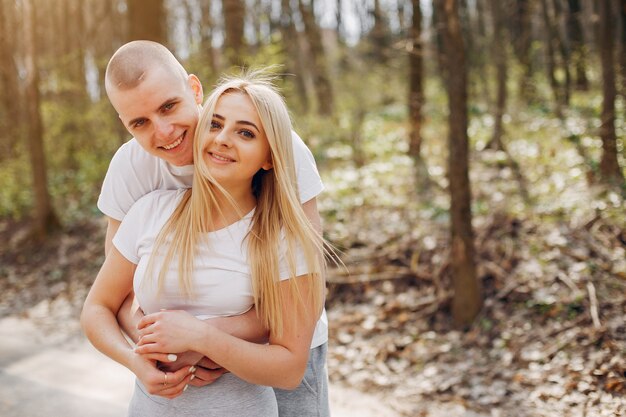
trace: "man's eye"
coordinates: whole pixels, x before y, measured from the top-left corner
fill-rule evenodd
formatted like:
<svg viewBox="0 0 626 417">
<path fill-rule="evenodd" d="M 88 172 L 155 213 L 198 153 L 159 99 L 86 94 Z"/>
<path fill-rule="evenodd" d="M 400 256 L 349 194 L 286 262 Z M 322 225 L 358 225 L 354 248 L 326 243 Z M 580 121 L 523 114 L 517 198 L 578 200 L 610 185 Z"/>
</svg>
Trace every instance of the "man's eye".
<svg viewBox="0 0 626 417">
<path fill-rule="evenodd" d="M 133 125 L 134 128 L 137 128 L 143 126 L 145 124 L 145 120 L 141 119 L 143 120 L 140 120 L 136 121 Z"/>
<path fill-rule="evenodd" d="M 163 106 L 164 111 L 165 110 L 170 110 L 174 107 L 176 103 L 168 103 Z"/>
</svg>

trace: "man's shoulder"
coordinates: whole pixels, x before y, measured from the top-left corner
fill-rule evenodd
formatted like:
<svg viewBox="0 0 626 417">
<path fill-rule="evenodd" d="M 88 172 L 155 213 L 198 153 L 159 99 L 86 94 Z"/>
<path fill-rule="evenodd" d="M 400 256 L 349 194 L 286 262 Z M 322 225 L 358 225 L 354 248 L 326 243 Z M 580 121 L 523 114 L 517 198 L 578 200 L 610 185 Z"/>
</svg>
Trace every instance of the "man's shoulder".
<svg viewBox="0 0 626 417">
<path fill-rule="evenodd" d="M 120 146 L 112 159 L 118 163 L 144 164 L 157 165 L 159 164 L 159 158 L 155 157 L 144 150 L 134 137 Z"/>
<path fill-rule="evenodd" d="M 135 212 L 139 212 L 143 213 L 142 216 L 148 213 L 152 215 L 160 215 L 166 212 L 168 213 L 174 210 L 186 190 L 184 189 L 180 189 L 176 190 L 155 190 L 148 193 L 137 200 L 134 204 L 131 210 Z"/>
</svg>

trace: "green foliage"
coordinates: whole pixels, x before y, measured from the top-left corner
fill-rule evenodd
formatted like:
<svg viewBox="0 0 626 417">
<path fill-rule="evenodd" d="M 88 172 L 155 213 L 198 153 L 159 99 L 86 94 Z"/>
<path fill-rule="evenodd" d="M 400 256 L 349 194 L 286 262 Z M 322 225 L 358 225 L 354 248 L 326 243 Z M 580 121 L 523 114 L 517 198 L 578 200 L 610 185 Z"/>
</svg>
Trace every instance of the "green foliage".
<svg viewBox="0 0 626 417">
<path fill-rule="evenodd" d="M 121 143 L 114 124 L 119 122 L 111 110 L 110 104 L 104 99 L 97 103 L 68 104 L 58 99 L 44 101 L 42 105 L 42 115 L 44 123 L 44 150 L 46 158 L 49 190 L 57 213 L 64 223 L 70 223 L 82 217 L 93 215 L 97 210 L 95 206 L 101 183 L 113 153 Z M 11 160 L 5 160 L 0 166 L 0 217 L 20 218 L 30 212 L 33 202 L 29 156 L 22 137 L 22 145 L 16 151 L 18 156 Z"/>
<path fill-rule="evenodd" d="M 18 219 L 25 215 L 32 204 L 31 180 L 28 156 L 23 151 L 18 153 L 18 157 L 11 159 L 4 160 L 0 166 L 0 218 L 9 218 Z"/>
</svg>

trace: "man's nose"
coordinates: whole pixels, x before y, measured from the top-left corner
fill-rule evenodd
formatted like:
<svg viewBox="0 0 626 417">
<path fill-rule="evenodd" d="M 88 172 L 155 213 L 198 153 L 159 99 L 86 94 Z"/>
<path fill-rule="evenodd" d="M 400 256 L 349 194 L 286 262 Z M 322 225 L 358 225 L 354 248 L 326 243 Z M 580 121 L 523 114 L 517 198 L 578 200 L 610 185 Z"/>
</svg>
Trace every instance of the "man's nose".
<svg viewBox="0 0 626 417">
<path fill-rule="evenodd" d="M 158 119 L 153 122 L 154 124 L 154 132 L 155 136 L 159 139 L 164 140 L 170 139 L 172 133 L 174 129 L 172 124 L 165 120 Z"/>
</svg>

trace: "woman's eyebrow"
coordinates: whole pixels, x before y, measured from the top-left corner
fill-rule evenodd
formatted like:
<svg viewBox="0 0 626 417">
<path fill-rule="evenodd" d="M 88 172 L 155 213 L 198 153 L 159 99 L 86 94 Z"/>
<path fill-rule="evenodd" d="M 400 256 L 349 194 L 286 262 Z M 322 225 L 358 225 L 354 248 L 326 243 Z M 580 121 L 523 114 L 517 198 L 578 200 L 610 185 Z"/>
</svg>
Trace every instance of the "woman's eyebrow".
<svg viewBox="0 0 626 417">
<path fill-rule="evenodd" d="M 260 131 L 260 129 L 253 123 L 249 121 L 243 120 L 238 120 L 237 119 L 236 124 L 241 124 L 251 126 L 255 128 L 259 133 Z M 223 121 L 225 120 L 225 117 L 219 114 L 215 113 L 212 116 Z"/>
</svg>

